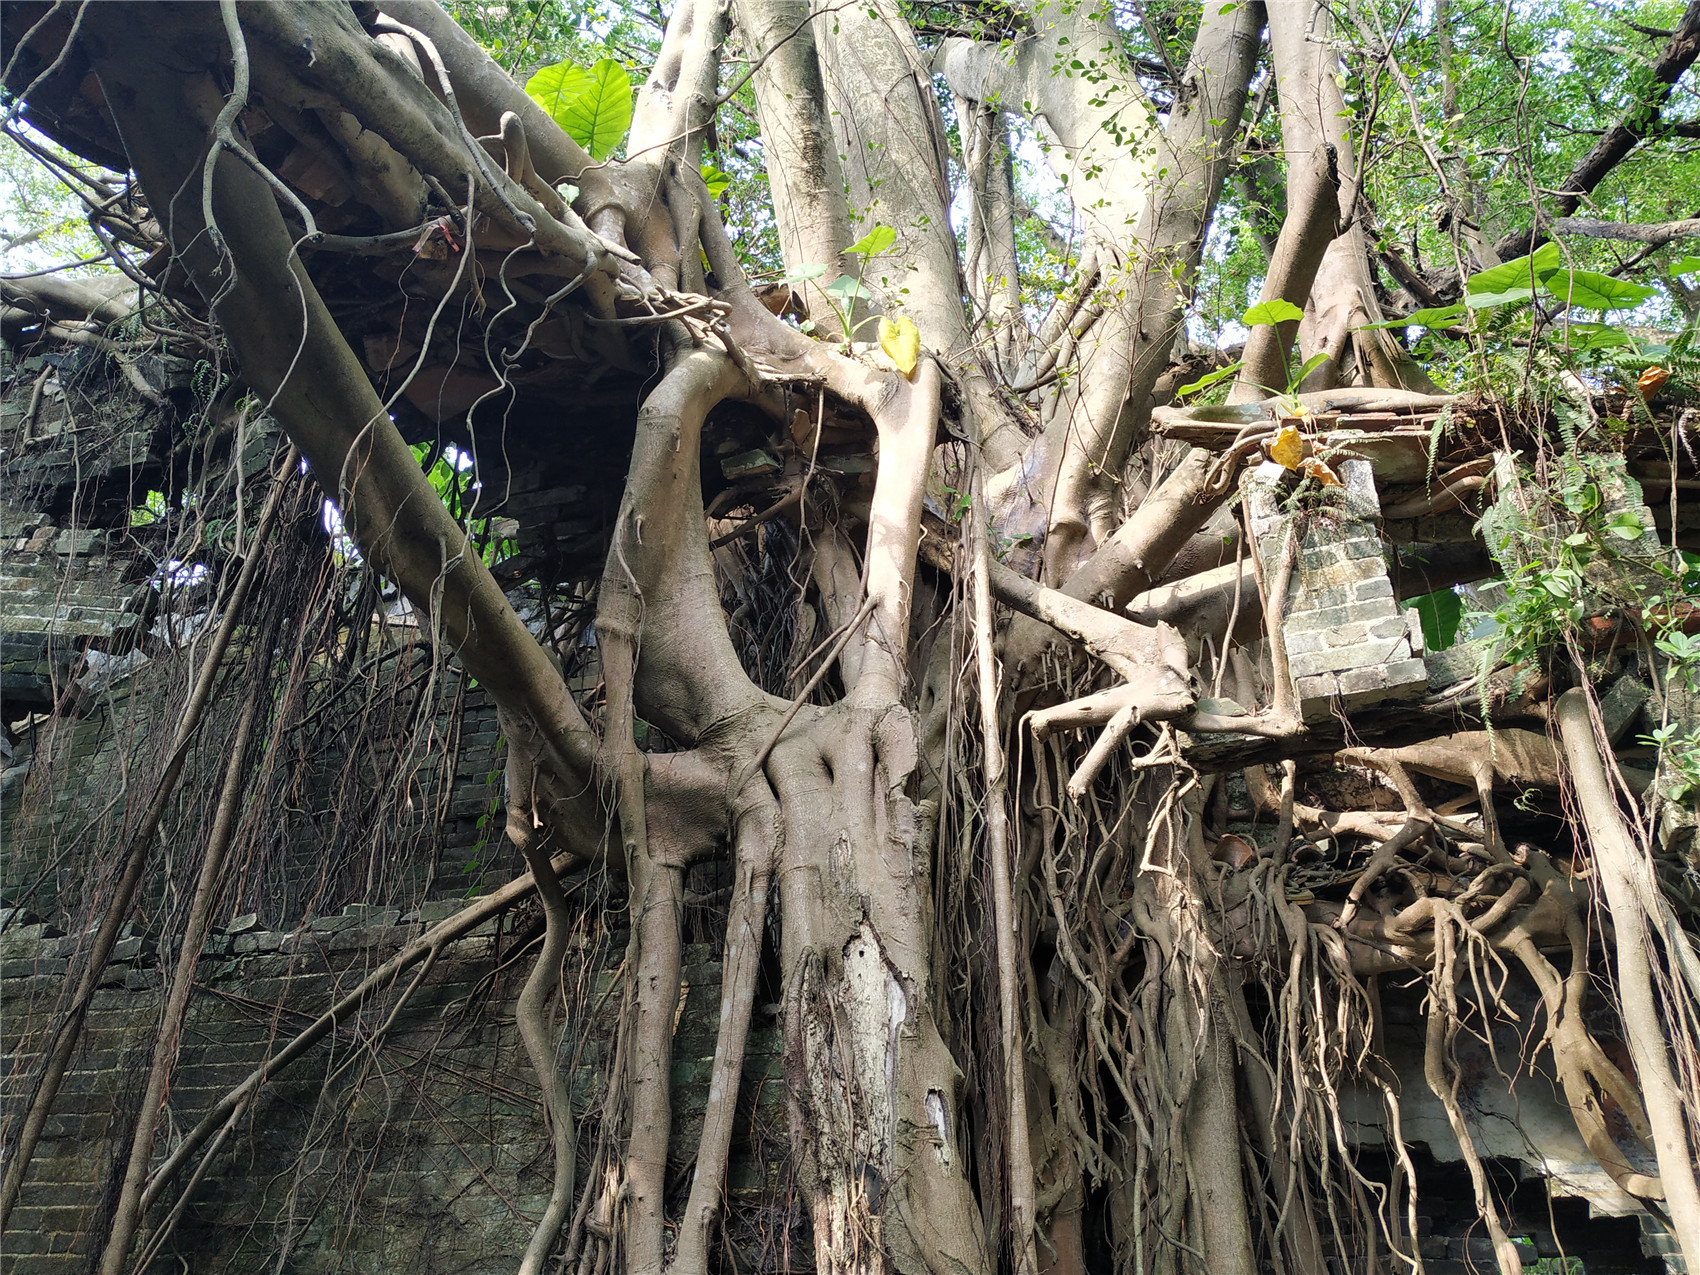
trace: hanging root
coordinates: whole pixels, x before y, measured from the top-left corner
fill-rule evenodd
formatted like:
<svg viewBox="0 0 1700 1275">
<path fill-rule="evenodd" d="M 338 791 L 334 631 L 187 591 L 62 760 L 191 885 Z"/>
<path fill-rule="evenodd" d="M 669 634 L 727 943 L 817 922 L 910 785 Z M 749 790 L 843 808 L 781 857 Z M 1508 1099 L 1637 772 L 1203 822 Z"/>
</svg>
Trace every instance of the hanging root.
<svg viewBox="0 0 1700 1275">
<path fill-rule="evenodd" d="M 1616 796 L 1608 782 L 1596 734 L 1594 712 L 1585 691 L 1575 688 L 1558 697 L 1557 716 L 1595 866 L 1613 918 L 1623 1025 L 1642 1090 L 1668 1211 L 1682 1252 L 1691 1269 L 1700 1265 L 1700 1185 L 1697 1181 L 1692 1100 L 1685 1101 L 1668 1054 L 1665 1023 L 1678 1017 L 1660 1014 L 1651 959 L 1665 928 L 1657 923 L 1662 902 L 1645 852 L 1634 841 L 1619 811 Z"/>
<path fill-rule="evenodd" d="M 509 742 L 508 761 L 507 834 L 522 853 L 531 872 L 545 917 L 545 941 L 518 999 L 515 1011 L 516 1023 L 528 1057 L 537 1076 L 553 1149 L 554 1169 L 551 1196 L 524 1252 L 519 1275 L 539 1275 L 574 1201 L 576 1171 L 576 1131 L 570 1095 L 557 1060 L 557 1042 L 548 1029 L 548 1016 L 559 985 L 562 962 L 567 950 L 571 926 L 564 893 L 547 849 L 547 834 L 540 832 L 531 796 L 536 766 L 536 746 L 527 741 L 527 733 L 506 714 L 499 714 L 502 732 Z"/>
<path fill-rule="evenodd" d="M 90 1005 L 144 875 L 156 835 L 206 711 L 219 668 L 235 634 L 238 621 L 264 555 L 257 551 L 275 525 L 285 489 L 291 485 L 297 452 L 292 444 L 274 481 L 256 535 L 256 549 L 245 560 L 225 605 L 225 612 L 179 720 L 173 746 L 149 804 L 127 844 L 120 862 L 125 866 L 89 953 L 72 1004 L 55 1032 L 54 1043 L 28 1109 L 0 1191 L 0 1232 L 4 1228 L 21 1190 L 37 1143 L 56 1102 L 59 1089 L 82 1035 Z"/>
<path fill-rule="evenodd" d="M 702 1275 L 707 1271 L 710 1235 L 721 1206 L 766 919 L 769 875 L 784 831 L 779 808 L 764 791 L 740 819 L 736 836 L 733 892 L 722 965 L 722 988 L 718 1035 L 695 1171 L 671 1269 L 679 1275 Z"/>
<path fill-rule="evenodd" d="M 1448 1062 L 1451 1040 L 1460 1026 L 1455 991 L 1460 942 L 1468 948 L 1467 959 L 1474 960 L 1485 948 L 1479 934 L 1454 903 L 1436 902 L 1435 961 L 1430 974 L 1430 997 L 1425 1040 L 1424 1075 L 1430 1088 L 1443 1107 L 1470 1174 L 1476 1206 L 1491 1239 L 1501 1275 L 1520 1275 L 1521 1259 L 1504 1228 L 1485 1171 L 1458 1098 L 1459 1074 Z"/>
</svg>

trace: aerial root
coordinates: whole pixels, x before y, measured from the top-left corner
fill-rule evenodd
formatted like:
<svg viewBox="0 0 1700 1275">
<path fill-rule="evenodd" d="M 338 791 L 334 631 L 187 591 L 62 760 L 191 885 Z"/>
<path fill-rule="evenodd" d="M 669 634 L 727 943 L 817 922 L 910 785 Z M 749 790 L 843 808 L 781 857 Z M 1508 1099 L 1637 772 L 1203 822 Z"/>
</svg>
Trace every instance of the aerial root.
<svg viewBox="0 0 1700 1275">
<path fill-rule="evenodd" d="M 539 1275 L 573 1203 L 576 1183 L 576 1130 L 570 1095 L 557 1060 L 557 1039 L 549 1032 L 548 1017 L 560 980 L 561 965 L 567 951 L 571 926 L 565 896 L 547 849 L 547 833 L 539 829 L 531 798 L 535 748 L 525 746 L 525 733 L 505 713 L 500 715 L 503 732 L 510 742 L 508 758 L 509 791 L 507 833 L 523 855 L 532 875 L 545 916 L 545 941 L 516 1003 L 515 1022 L 537 1078 L 553 1152 L 553 1178 L 550 1198 L 532 1234 L 519 1267 L 520 1275 Z"/>
<path fill-rule="evenodd" d="M 734 883 L 722 964 L 722 988 L 718 1035 L 695 1171 L 670 1270 L 680 1275 L 703 1275 L 707 1268 L 711 1231 L 722 1204 L 741 1077 L 763 941 L 769 876 L 784 829 L 777 803 L 765 794 L 740 818 L 734 854 Z"/>
</svg>

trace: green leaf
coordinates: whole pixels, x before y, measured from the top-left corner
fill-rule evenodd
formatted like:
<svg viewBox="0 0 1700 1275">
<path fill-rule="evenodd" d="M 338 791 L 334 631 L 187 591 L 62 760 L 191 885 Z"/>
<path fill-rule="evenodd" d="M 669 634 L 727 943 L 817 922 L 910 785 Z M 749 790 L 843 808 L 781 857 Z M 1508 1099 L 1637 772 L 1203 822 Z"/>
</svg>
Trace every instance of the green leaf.
<svg viewBox="0 0 1700 1275">
<path fill-rule="evenodd" d="M 846 251 L 863 255 L 869 258 L 880 255 L 890 250 L 895 244 L 897 236 L 893 228 L 877 223 L 865 236 L 849 247 Z"/>
<path fill-rule="evenodd" d="M 1556 243 L 1549 242 L 1543 245 L 1530 256 L 1520 257 L 1472 275 L 1466 282 L 1467 293 L 1494 294 L 1529 288 L 1534 280 L 1551 271 L 1562 268 L 1563 262 L 1562 252 Z M 1472 303 L 1470 308 L 1482 308 Z"/>
<path fill-rule="evenodd" d="M 1303 310 L 1291 302 L 1281 298 L 1277 298 L 1270 301 L 1257 304 L 1248 309 L 1241 320 L 1248 326 L 1272 326 L 1283 322 L 1302 320 Z"/>
<path fill-rule="evenodd" d="M 1607 525 L 1607 529 L 1621 539 L 1632 541 L 1640 539 L 1645 531 L 1638 517 L 1633 512 L 1623 511 L 1614 516 Z"/>
<path fill-rule="evenodd" d="M 779 281 L 787 284 L 813 281 L 822 277 L 827 273 L 827 265 L 812 263 L 800 267 L 795 271 L 782 277 Z"/>
<path fill-rule="evenodd" d="M 1602 349 L 1616 347 L 1634 347 L 1634 340 L 1621 329 L 1605 324 L 1582 322 L 1572 322 L 1562 329 L 1564 338 L 1573 349 Z"/>
<path fill-rule="evenodd" d="M 1177 396 L 1191 395 L 1218 383 L 1234 375 L 1244 366 L 1242 361 L 1206 374 L 1196 381 L 1178 388 L 1176 392 Z"/>
<path fill-rule="evenodd" d="M 872 293 L 861 284 L 859 280 L 847 274 L 842 274 L 822 289 L 830 296 L 834 298 L 842 305 L 847 305 L 858 299 L 871 299 Z"/>
<path fill-rule="evenodd" d="M 1567 305 L 1593 310 L 1633 308 L 1654 295 L 1654 289 L 1599 273 L 1579 270 L 1556 270 L 1542 275 L 1542 285 Z"/>
<path fill-rule="evenodd" d="M 1479 310 L 1509 303 L 1527 301 L 1533 297 L 1533 291 L 1525 287 L 1486 293 L 1470 293 L 1466 296 L 1464 304 L 1471 310 Z"/>
<path fill-rule="evenodd" d="M 597 161 L 608 158 L 624 137 L 632 119 L 632 91 L 629 75 L 618 61 L 603 58 L 587 69 L 566 61 L 541 68 L 526 84 L 526 92 Z"/>
<path fill-rule="evenodd" d="M 1293 375 L 1290 382 L 1291 387 L 1296 388 L 1314 371 L 1328 361 L 1330 354 L 1326 351 L 1319 351 L 1311 356 Z"/>
<path fill-rule="evenodd" d="M 1463 317 L 1467 307 L 1461 303 L 1452 305 L 1441 307 L 1431 307 L 1420 309 L 1405 317 L 1365 326 L 1369 328 L 1401 328 L 1412 326 L 1431 328 L 1450 326 Z"/>
<path fill-rule="evenodd" d="M 1455 644 L 1464 611 L 1463 599 L 1452 589 L 1448 588 L 1414 598 L 1408 603 L 1418 611 L 1426 651 L 1443 650 Z"/>
<path fill-rule="evenodd" d="M 730 175 L 710 164 L 704 163 L 701 169 L 701 174 L 704 180 L 710 198 L 717 198 L 731 185 L 732 179 Z"/>
<path fill-rule="evenodd" d="M 1674 262 L 1669 268 L 1669 272 L 1673 275 L 1686 275 L 1700 272 L 1700 257 L 1691 255 Z"/>
</svg>

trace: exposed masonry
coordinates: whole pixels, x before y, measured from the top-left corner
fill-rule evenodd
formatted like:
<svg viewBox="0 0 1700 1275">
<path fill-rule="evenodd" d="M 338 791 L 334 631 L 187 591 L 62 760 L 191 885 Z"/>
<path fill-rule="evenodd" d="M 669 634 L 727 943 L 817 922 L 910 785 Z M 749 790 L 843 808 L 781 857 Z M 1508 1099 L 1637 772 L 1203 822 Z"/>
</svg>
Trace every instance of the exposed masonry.
<svg viewBox="0 0 1700 1275">
<path fill-rule="evenodd" d="M 0 693 L 11 708 L 48 709 L 88 648 L 107 654 L 123 654 L 135 645 L 143 626 L 137 591 L 123 579 L 132 562 L 107 556 L 108 532 L 60 529 L 46 515 L 0 506 Z"/>
<path fill-rule="evenodd" d="M 1419 622 L 1397 604 L 1375 521 L 1379 514 L 1379 502 L 1369 461 L 1349 459 L 1337 463 L 1343 486 L 1323 490 L 1331 502 L 1317 509 L 1297 512 L 1282 509 L 1291 472 L 1270 461 L 1247 473 L 1242 484 L 1259 570 L 1267 589 L 1277 578 L 1286 554 L 1294 553 L 1292 574 L 1284 600 L 1282 630 L 1298 711 L 1306 722 L 1325 720 L 1336 711 L 1361 709 L 1375 703 L 1420 698 L 1428 689 Z M 1294 535 L 1303 536 L 1295 547 L 1288 544 Z"/>
<path fill-rule="evenodd" d="M 292 1273 L 508 1275 L 549 1195 L 551 1163 L 530 1070 L 514 1026 L 513 1005 L 530 963 L 513 960 L 523 917 L 509 917 L 449 946 L 381 1046 L 371 1049 L 371 1032 L 388 1015 L 389 996 L 271 1082 L 258 1112 L 213 1162 L 170 1250 L 150 1270 L 208 1272 L 270 1270 L 287 1249 Z M 459 905 L 446 900 L 411 911 L 356 905 L 288 932 L 258 929 L 255 916 L 240 917 L 209 939 L 200 966 L 160 1156 L 226 1091 L 366 973 Z M 103 1207 L 146 1067 L 145 1046 L 157 1021 L 162 955 L 149 937 L 123 939 L 91 1008 L 88 1035 L 47 1128 L 6 1240 L 5 1269 L 33 1275 L 81 1275 L 102 1227 Z M 78 939 L 14 909 L 0 909 L 0 990 L 8 1018 L 2 1091 L 10 1109 L 20 1102 L 67 987 Z M 765 1204 L 784 1195 L 785 1120 L 779 1034 L 769 1006 L 759 1017 L 749 1043 L 729 1186 L 743 1217 L 762 1223 Z M 710 944 L 686 945 L 673 1071 L 673 1174 L 684 1181 L 700 1132 L 714 1050 L 720 971 Z M 587 952 L 586 1017 L 568 1023 L 560 1054 L 582 1122 L 580 1164 L 590 1163 L 596 1109 L 610 1062 L 624 932 L 607 929 Z M 730 1234 L 741 1269 L 774 1269 L 757 1235 Z"/>
<path fill-rule="evenodd" d="M 349 759 L 334 749 L 315 754 L 292 776 L 297 790 L 270 878 L 246 886 L 269 900 L 257 921 L 279 927 L 362 898 L 405 911 L 433 898 L 458 897 L 510 879 L 522 870 L 518 855 L 502 834 L 501 806 L 503 752 L 493 704 L 482 690 L 462 688 L 459 669 L 451 665 L 438 678 L 439 699 L 418 729 L 434 740 L 451 742 L 424 750 L 409 773 L 415 805 L 383 830 L 389 857 L 377 882 L 362 863 L 336 871 L 326 861 L 338 798 L 337 780 Z M 92 896 L 88 862 L 73 849 L 115 835 L 124 809 L 107 798 L 128 776 L 144 774 L 172 703 L 162 676 L 145 667 L 91 699 L 88 713 L 40 723 L 21 740 L 17 756 L 0 767 L 0 820 L 5 852 L 0 858 L 0 905 L 26 905 L 62 929 L 77 927 Z M 151 918 L 163 916 L 150 896 L 146 910 Z M 224 906 L 236 910 L 236 899 L 228 895 Z"/>
<path fill-rule="evenodd" d="M 513 927 L 534 923 L 522 912 L 451 945 L 379 1049 L 369 1043 L 387 1000 L 275 1080 L 261 1109 L 212 1165 L 173 1245 L 152 1271 L 437 1272 L 508 1272 L 547 1196 L 549 1161 L 531 1073 L 513 1027 L 513 1001 L 528 965 Z M 32 508 L 0 511 L 0 620 L 8 700 L 53 704 L 85 649 L 99 653 L 94 690 L 51 729 L 45 723 L 0 773 L 0 904 L 25 900 L 49 919 L 0 906 L 0 997 L 6 1025 L 0 1091 L 9 1115 L 18 1109 L 77 969 L 78 930 L 99 890 L 83 847 L 97 842 L 87 820 L 160 729 L 168 703 L 142 654 L 125 655 L 143 622 L 151 560 L 126 551 L 128 511 L 165 463 L 147 413 L 98 414 L 53 393 L 3 468 L 13 496 L 28 489 Z M 203 952 L 161 1154 L 214 1100 L 365 973 L 461 904 L 450 898 L 520 870 L 500 831 L 500 748 L 492 705 L 449 667 L 428 718 L 430 738 L 457 742 L 423 756 L 415 781 L 440 797 L 407 812 L 408 843 L 382 887 L 338 912 L 357 882 L 324 879 L 310 820 L 291 833 L 270 915 L 229 907 Z M 162 969 L 175 957 L 156 920 L 124 936 L 93 1004 L 89 1028 L 6 1239 L 5 1271 L 80 1273 L 102 1228 L 157 1021 Z M 1423 693 L 1420 629 L 1399 614 L 1382 556 L 1375 488 L 1366 462 L 1346 461 L 1322 511 L 1305 517 L 1282 629 L 1306 717 Z M 736 1126 L 726 1237 L 739 1271 L 806 1269 L 810 1248 L 784 1177 L 788 1143 L 775 1004 L 757 1008 Z M 621 457 L 560 456 L 555 449 L 502 454 L 506 478 L 486 485 L 527 554 L 596 570 L 609 510 L 585 510 L 598 491 L 618 495 Z M 1640 1255 L 1669 1252 L 1670 1239 L 1629 1218 L 1588 1220 L 1582 1199 L 1549 1198 L 1542 1178 L 1530 1175 L 1508 1203 L 1525 1257 L 1557 1257 L 1552 1217 L 1591 1275 L 1657 1269 Z M 712 1069 L 720 976 L 712 945 L 686 945 L 673 1072 L 672 1188 L 686 1188 Z M 625 939 L 610 916 L 600 948 L 582 953 L 584 1018 L 568 1023 L 560 1054 L 582 1122 L 580 1165 L 587 1164 L 618 1000 L 615 969 Z M 1490 1265 L 1464 1175 L 1417 1152 L 1424 1193 L 1416 1232 L 1431 1275 L 1458 1275 Z M 1386 989 L 1390 1040 L 1403 1067 L 1408 1139 L 1452 1161 L 1444 1119 L 1426 1103 L 1412 1006 L 1403 1020 Z M 1246 490 L 1264 579 L 1278 569 L 1291 517 L 1280 513 L 1282 470 Z M 335 803 L 326 781 L 350 762 L 333 749 L 303 778 L 307 814 Z M 1474 675 L 1478 653 L 1464 646 L 1430 657 L 1435 687 Z M 1474 1065 L 1485 1136 L 1499 1128 L 1491 1057 Z M 728 478 L 768 460 L 729 437 L 718 448 Z M 271 457 L 273 439 L 255 433 L 240 457 L 245 475 Z M 1525 1076 L 1514 1095 L 1522 1113 L 1556 1103 Z M 1521 1141 L 1491 1151 L 1508 1182 L 1527 1151 Z M 4 401 L 8 427 L 21 418 L 28 380 Z M 1453 523 L 1455 538 L 1471 538 L 1471 518 L 1448 513 L 1423 524 Z M 1371 1120 L 1352 1134 L 1372 1157 L 1381 1138 Z M 1603 483 L 1608 503 L 1640 494 Z M 94 509 L 109 531 L 80 530 Z"/>
</svg>

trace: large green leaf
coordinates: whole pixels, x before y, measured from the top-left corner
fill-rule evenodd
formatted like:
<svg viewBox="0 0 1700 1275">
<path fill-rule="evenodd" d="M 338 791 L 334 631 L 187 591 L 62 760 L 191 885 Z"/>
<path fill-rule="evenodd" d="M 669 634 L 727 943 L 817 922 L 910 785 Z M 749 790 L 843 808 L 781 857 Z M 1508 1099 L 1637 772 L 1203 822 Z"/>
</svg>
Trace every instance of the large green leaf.
<svg viewBox="0 0 1700 1275">
<path fill-rule="evenodd" d="M 1465 299 L 1465 305 L 1472 310 L 1479 310 L 1503 304 L 1530 300 L 1534 294 L 1528 286 L 1501 291 L 1487 292 L 1469 292 Z"/>
<path fill-rule="evenodd" d="M 1559 339 L 1576 349 L 1602 349 L 1616 347 L 1634 347 L 1634 341 L 1627 333 L 1618 328 L 1605 324 L 1586 322 L 1571 322 L 1557 334 Z"/>
<path fill-rule="evenodd" d="M 846 248 L 847 252 L 859 254 L 869 258 L 880 255 L 888 251 L 895 245 L 897 237 L 894 228 L 877 223 L 860 240 Z"/>
<path fill-rule="evenodd" d="M 1556 243 L 1550 242 L 1539 247 L 1531 256 L 1521 257 L 1474 274 L 1466 282 L 1466 291 L 1471 294 L 1496 294 L 1529 288 L 1533 280 L 1550 271 L 1563 268 L 1562 252 Z"/>
<path fill-rule="evenodd" d="M 1655 294 L 1652 288 L 1591 271 L 1561 269 L 1542 275 L 1543 286 L 1566 305 L 1592 310 L 1633 308 Z"/>
<path fill-rule="evenodd" d="M 1243 322 L 1249 326 L 1276 325 L 1283 322 L 1300 320 L 1304 317 L 1302 309 L 1291 302 L 1281 298 L 1277 298 L 1270 301 L 1257 304 L 1248 309 L 1243 316 Z"/>
<path fill-rule="evenodd" d="M 1466 307 L 1460 303 L 1453 305 L 1420 309 L 1405 317 L 1364 326 L 1371 328 L 1402 328 L 1412 326 L 1435 328 L 1451 326 L 1463 317 Z"/>
<path fill-rule="evenodd" d="M 1443 650 L 1455 644 L 1464 610 L 1462 598 L 1449 587 L 1414 598 L 1408 604 L 1416 609 L 1420 618 L 1425 647 L 1429 651 Z"/>
<path fill-rule="evenodd" d="M 624 138 L 632 118 L 632 91 L 629 75 L 618 61 L 603 58 L 588 69 L 566 61 L 541 68 L 526 84 L 526 92 L 597 161 L 608 158 Z"/>
</svg>

